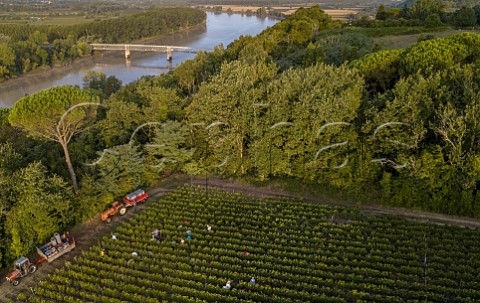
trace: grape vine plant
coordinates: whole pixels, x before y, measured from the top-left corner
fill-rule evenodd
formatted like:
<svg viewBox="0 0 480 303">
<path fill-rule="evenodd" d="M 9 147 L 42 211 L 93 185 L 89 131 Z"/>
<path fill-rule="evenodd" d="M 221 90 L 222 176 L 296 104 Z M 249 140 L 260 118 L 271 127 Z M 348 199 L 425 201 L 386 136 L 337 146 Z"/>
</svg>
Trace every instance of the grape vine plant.
<svg viewBox="0 0 480 303">
<path fill-rule="evenodd" d="M 101 302 L 110 303 L 131 302 L 146 303 L 169 302 L 332 302 L 478 302 L 480 298 L 480 232 L 475 229 L 417 221 L 391 216 L 369 214 L 360 209 L 332 206 L 292 199 L 250 196 L 245 194 L 198 187 L 182 186 L 156 202 L 151 202 L 147 208 L 114 228 L 115 239 L 110 236 L 102 238 L 99 243 L 37 285 L 33 291 L 19 295 L 18 300 L 24 302 Z M 151 237 L 155 228 L 161 232 L 161 241 Z M 231 289 L 222 287 L 231 280 Z M 255 276 L 256 284 L 249 281 Z"/>
</svg>

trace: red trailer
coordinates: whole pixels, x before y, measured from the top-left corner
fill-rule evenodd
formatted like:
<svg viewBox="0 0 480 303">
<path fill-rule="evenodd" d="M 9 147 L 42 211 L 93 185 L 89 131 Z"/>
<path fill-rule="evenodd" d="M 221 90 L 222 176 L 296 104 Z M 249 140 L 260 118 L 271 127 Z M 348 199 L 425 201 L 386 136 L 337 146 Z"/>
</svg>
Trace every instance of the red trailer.
<svg viewBox="0 0 480 303">
<path fill-rule="evenodd" d="M 136 203 L 144 202 L 149 196 L 144 190 L 140 189 L 128 194 L 122 198 L 122 202 L 114 201 L 111 206 L 103 212 L 102 211 L 101 217 L 104 222 L 111 223 L 111 217 L 118 213 L 122 216 L 126 214 L 127 208 L 132 206 Z"/>
<path fill-rule="evenodd" d="M 145 201 L 148 197 L 148 193 L 141 189 L 139 189 L 129 194 L 122 198 L 123 201 L 126 205 L 131 206 L 137 203 Z"/>
</svg>

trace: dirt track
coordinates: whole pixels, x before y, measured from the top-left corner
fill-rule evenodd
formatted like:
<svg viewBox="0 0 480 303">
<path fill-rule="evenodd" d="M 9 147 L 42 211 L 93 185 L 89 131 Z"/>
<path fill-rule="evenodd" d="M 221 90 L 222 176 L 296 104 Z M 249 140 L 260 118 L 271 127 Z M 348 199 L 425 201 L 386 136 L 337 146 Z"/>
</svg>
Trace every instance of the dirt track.
<svg viewBox="0 0 480 303">
<path fill-rule="evenodd" d="M 294 194 L 270 187 L 258 187 L 250 185 L 218 178 L 209 177 L 207 183 L 205 179 L 192 178 L 185 175 L 173 175 L 149 190 L 150 197 L 149 201 L 155 200 L 180 185 L 184 184 L 188 184 L 220 188 L 227 191 L 239 191 L 256 196 L 275 196 L 282 197 L 299 198 L 324 204 L 339 205 L 355 207 L 360 207 L 367 213 L 401 216 L 413 220 L 420 220 L 440 224 L 449 224 L 470 227 L 480 227 L 480 220 L 443 215 L 408 209 L 390 207 L 378 205 L 356 205 L 352 202 L 335 200 L 316 196 L 308 195 Z M 108 225 L 102 222 L 98 216 L 86 222 L 75 227 L 70 233 L 76 237 L 77 245 L 76 249 L 50 264 L 46 263 L 41 264 L 35 274 L 22 278 L 20 284 L 14 287 L 2 278 L 0 285 L 0 302 L 9 302 L 9 300 L 15 302 L 19 292 L 30 292 L 37 283 L 45 278 L 48 274 L 53 273 L 55 269 L 63 267 L 66 261 L 72 260 L 77 256 L 81 255 L 82 251 L 98 243 L 98 239 L 107 234 L 122 221 L 131 218 L 135 213 L 132 209 L 123 217 L 114 217 L 112 223 Z M 139 205 L 136 212 L 140 212 L 147 206 L 143 205 Z M 37 260 L 36 252 L 30 256 L 31 260 Z M 4 277 L 6 273 L 4 269 L 0 273 Z"/>
</svg>

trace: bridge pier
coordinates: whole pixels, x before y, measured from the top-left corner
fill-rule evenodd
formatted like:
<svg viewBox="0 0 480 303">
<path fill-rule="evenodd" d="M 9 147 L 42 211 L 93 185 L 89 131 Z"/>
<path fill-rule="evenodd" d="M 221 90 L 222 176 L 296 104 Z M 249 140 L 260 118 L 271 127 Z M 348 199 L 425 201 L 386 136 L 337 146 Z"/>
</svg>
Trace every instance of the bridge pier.
<svg viewBox="0 0 480 303">
<path fill-rule="evenodd" d="M 172 60 L 172 49 L 168 47 L 167 48 L 167 59 L 170 63 Z"/>
<path fill-rule="evenodd" d="M 125 59 L 128 60 L 129 60 L 131 55 L 130 51 L 126 46 L 125 49 Z"/>
</svg>

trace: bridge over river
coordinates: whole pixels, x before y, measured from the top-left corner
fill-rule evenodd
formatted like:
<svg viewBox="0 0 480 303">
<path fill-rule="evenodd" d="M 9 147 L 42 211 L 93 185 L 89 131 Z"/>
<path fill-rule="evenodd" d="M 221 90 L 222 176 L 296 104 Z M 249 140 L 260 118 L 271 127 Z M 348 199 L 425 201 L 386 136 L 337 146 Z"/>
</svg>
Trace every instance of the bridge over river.
<svg viewBox="0 0 480 303">
<path fill-rule="evenodd" d="M 192 53 L 196 53 L 202 51 L 210 51 L 208 50 L 191 48 L 191 47 L 174 46 L 156 45 L 150 45 L 128 44 L 90 44 L 92 51 L 125 51 L 125 58 L 128 60 L 131 54 L 131 51 L 154 52 L 161 52 L 167 54 L 167 60 L 170 61 L 172 60 L 172 53 L 175 52 Z"/>
</svg>

